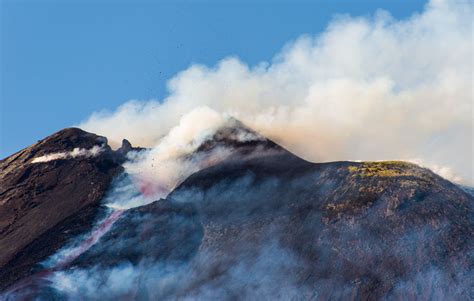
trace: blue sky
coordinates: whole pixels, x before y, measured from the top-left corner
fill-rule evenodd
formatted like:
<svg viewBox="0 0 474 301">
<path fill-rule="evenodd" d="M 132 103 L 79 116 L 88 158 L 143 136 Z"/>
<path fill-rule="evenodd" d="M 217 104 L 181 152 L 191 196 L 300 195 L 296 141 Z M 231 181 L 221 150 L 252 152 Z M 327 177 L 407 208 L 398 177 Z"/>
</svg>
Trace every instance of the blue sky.
<svg viewBox="0 0 474 301">
<path fill-rule="evenodd" d="M 1 2 L 1 73 L 0 158 L 9 155 L 62 128 L 78 123 L 86 118 L 94 111 L 113 108 L 130 99 L 161 99 L 166 93 L 166 80 L 193 63 L 212 65 L 224 57 L 234 54 L 250 65 L 270 59 L 288 42 L 304 34 L 315 34 L 322 32 L 334 14 L 370 15 L 380 8 L 387 10 L 398 19 L 407 17 L 423 8 L 424 1 L 310 1 L 298 3 L 292 2 L 249 1 L 220 3 L 208 1 L 190 2 L 140 2 L 132 1 L 119 3 L 91 1 L 5 1 Z"/>
</svg>

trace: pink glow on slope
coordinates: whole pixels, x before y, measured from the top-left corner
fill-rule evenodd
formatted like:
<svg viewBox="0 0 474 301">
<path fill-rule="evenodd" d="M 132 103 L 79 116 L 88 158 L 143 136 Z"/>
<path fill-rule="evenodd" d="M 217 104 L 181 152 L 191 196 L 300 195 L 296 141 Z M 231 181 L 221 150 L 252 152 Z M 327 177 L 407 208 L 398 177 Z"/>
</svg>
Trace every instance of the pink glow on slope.
<svg viewBox="0 0 474 301">
<path fill-rule="evenodd" d="M 28 288 L 32 289 L 40 287 L 40 284 L 44 282 L 49 282 L 48 278 L 55 272 L 64 269 L 82 254 L 92 247 L 104 235 L 108 232 L 116 221 L 120 218 L 124 211 L 125 210 L 117 210 L 110 213 L 93 231 L 87 239 L 83 241 L 80 245 L 69 251 L 69 252 L 65 257 L 61 259 L 52 267 L 38 272 L 26 278 L 22 279 L 5 291 L 3 295 L 0 295 L 0 299 L 13 296 L 15 300 L 29 300 L 28 292 L 24 293 L 25 297 L 19 296 L 14 296 L 15 293 L 19 292 L 23 289 Z M 135 179 L 135 185 L 143 196 L 147 198 L 154 198 L 158 196 L 162 197 L 167 195 L 170 191 L 166 187 L 145 179 Z"/>
<path fill-rule="evenodd" d="M 35 287 L 39 287 L 42 282 L 49 282 L 48 277 L 52 275 L 55 272 L 67 267 L 71 263 L 78 257 L 89 249 L 105 234 L 109 231 L 112 226 L 120 217 L 124 211 L 121 210 L 114 211 L 102 221 L 96 229 L 94 229 L 90 236 L 77 247 L 70 251 L 70 253 L 64 258 L 63 258 L 50 269 L 42 270 L 31 276 L 23 279 L 19 281 L 8 289 L 3 295 L 0 295 L 0 299 L 12 297 L 15 300 L 30 300 L 29 293 L 35 293 L 33 292 L 25 292 L 19 296 L 15 296 L 14 294 L 22 289 L 27 288 L 34 290 Z"/>
<path fill-rule="evenodd" d="M 57 263 L 53 268 L 54 270 L 63 268 L 67 266 L 79 256 L 86 251 L 98 241 L 103 235 L 107 233 L 115 222 L 119 219 L 123 212 L 122 210 L 118 210 L 112 212 L 108 217 L 104 219 L 100 225 L 92 232 L 90 236 L 77 247 L 72 250 L 68 255 Z"/>
<path fill-rule="evenodd" d="M 144 179 L 140 179 L 137 183 L 138 188 L 140 192 L 144 197 L 149 198 L 153 198 L 157 196 L 158 196 L 162 197 L 167 195 L 169 191 L 166 187 L 152 182 Z"/>
</svg>

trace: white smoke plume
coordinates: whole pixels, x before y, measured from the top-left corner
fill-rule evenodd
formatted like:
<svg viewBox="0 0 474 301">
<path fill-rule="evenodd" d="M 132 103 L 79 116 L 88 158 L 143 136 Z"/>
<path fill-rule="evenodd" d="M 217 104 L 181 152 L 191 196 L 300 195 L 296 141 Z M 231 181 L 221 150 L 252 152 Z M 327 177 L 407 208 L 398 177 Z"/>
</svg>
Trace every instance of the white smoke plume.
<svg viewBox="0 0 474 301">
<path fill-rule="evenodd" d="M 183 173 L 190 174 L 197 170 L 196 169 L 194 160 L 187 160 L 183 157 L 192 153 L 224 123 L 224 118 L 216 112 L 206 108 L 200 108 L 191 112 L 182 118 L 178 125 L 170 130 L 169 134 L 161 139 L 159 144 L 154 147 L 150 151 L 140 155 L 140 158 L 135 158 L 134 163 L 124 165 L 126 170 L 137 177 L 141 177 L 143 181 L 147 181 L 161 184 L 160 190 L 164 193 L 171 191 L 174 185 L 182 178 Z M 203 117 L 206 122 L 201 122 Z"/>
<path fill-rule="evenodd" d="M 196 171 L 214 164 L 228 157 L 233 151 L 232 147 L 223 146 L 214 148 L 206 153 L 196 153 L 197 149 L 207 140 L 211 139 L 217 130 L 235 121 L 230 118 L 206 107 L 201 107 L 193 110 L 181 118 L 177 126 L 173 127 L 166 136 L 159 140 L 159 143 L 149 150 L 138 152 L 131 152 L 128 156 L 130 160 L 124 164 L 126 173 L 124 177 L 118 180 L 111 193 L 114 197 L 110 197 L 105 201 L 109 207 L 116 209 L 128 209 L 137 206 L 141 206 L 167 196 L 179 183 Z M 231 138 L 235 141 L 245 142 L 263 139 L 262 137 L 249 132 L 237 131 Z"/>
<path fill-rule="evenodd" d="M 31 163 L 42 163 L 57 160 L 62 160 L 82 157 L 86 158 L 90 157 L 94 157 L 101 153 L 105 149 L 101 146 L 96 145 L 89 149 L 79 148 L 75 148 L 69 152 L 57 152 L 44 155 L 33 159 Z"/>
<path fill-rule="evenodd" d="M 461 183 L 463 182 L 463 178 L 462 178 L 455 173 L 451 168 L 445 166 L 441 166 L 434 164 L 429 164 L 425 163 L 422 159 L 409 159 L 411 160 L 407 160 L 407 161 L 418 165 L 429 169 L 435 173 L 448 180 L 455 183 Z"/>
<path fill-rule="evenodd" d="M 473 39 L 472 30 L 473 6 L 470 2 L 434 0 L 427 4 L 423 11 L 403 20 L 396 20 L 387 11 L 379 11 L 372 17 L 353 17 L 345 15 L 335 17 L 323 33 L 316 36 L 303 36 L 285 46 L 271 61 L 249 66 L 235 57 L 225 58 L 212 67 L 193 65 L 178 74 L 168 82 L 169 95 L 161 101 L 129 101 L 112 112 L 96 112 L 80 125 L 83 129 L 107 136 L 115 144 L 125 137 L 136 145 L 153 147 L 176 125 L 182 116 L 195 109 L 205 106 L 221 114 L 229 114 L 241 120 L 250 127 L 310 161 L 354 160 L 380 160 L 420 158 L 425 162 L 449 168 L 465 183 L 474 184 L 472 154 L 473 128 L 472 101 Z M 207 128 L 205 124 L 214 122 L 213 118 L 195 117 L 194 126 Z"/>
</svg>

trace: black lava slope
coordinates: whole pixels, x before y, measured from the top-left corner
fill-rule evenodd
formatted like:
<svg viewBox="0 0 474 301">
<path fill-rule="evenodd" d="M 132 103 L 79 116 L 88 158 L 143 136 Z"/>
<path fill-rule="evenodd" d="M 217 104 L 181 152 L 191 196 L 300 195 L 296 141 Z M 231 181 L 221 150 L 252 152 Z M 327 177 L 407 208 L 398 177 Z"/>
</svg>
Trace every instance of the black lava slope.
<svg viewBox="0 0 474 301">
<path fill-rule="evenodd" d="M 384 298 L 405 299 L 425 297 L 439 299 L 468 299 L 473 297 L 469 283 L 472 278 L 474 221 L 473 198 L 454 185 L 426 169 L 404 162 L 376 162 L 370 163 L 336 162 L 313 165 L 284 152 L 263 158 L 225 162 L 194 174 L 172 193 L 170 199 L 196 204 L 205 233 L 199 250 L 200 254 L 215 254 L 214 260 L 201 262 L 198 258 L 193 268 L 199 271 L 199 276 L 190 280 L 190 284 L 173 293 L 188 295 L 201 294 L 199 283 L 229 285 L 225 293 L 215 292 L 218 296 L 228 299 L 238 296 L 252 298 L 258 295 L 260 286 L 264 287 L 260 297 L 285 299 L 285 293 L 305 299 L 337 299 L 374 300 Z M 229 273 L 237 266 L 245 266 L 248 273 L 264 276 L 269 265 L 273 267 L 267 275 L 278 284 L 265 288 L 265 282 L 258 278 L 248 282 L 229 280 Z"/>
<path fill-rule="evenodd" d="M 14 154 L 0 161 L 0 289 L 4 288 L 16 280 L 31 273 L 30 269 L 37 263 L 55 252 L 70 238 L 89 229 L 97 215 L 99 203 L 107 190 L 113 177 L 122 171 L 121 163 L 124 159 L 124 149 L 114 153 L 107 144 L 107 139 L 76 128 L 69 128 L 58 132 L 21 151 Z M 53 160 L 34 163 L 35 159 L 52 154 L 72 152 L 76 149 L 78 157 L 65 160 Z M 90 150 L 94 148 L 101 151 L 95 156 L 79 155 L 80 150 Z"/>
<path fill-rule="evenodd" d="M 399 161 L 310 163 L 292 154 L 268 139 L 241 139 L 255 134 L 238 122 L 219 131 L 197 150 L 211 165 L 190 176 L 165 199 L 125 211 L 98 242 L 62 269 L 83 290 L 75 291 L 73 297 L 104 299 L 161 300 L 191 299 L 206 300 L 346 300 L 415 299 L 466 300 L 474 298 L 471 283 L 473 271 L 474 198 L 456 185 L 417 165 Z M 49 287 L 44 287 L 31 294 L 60 299 L 70 297 L 70 291 Z M 214 161 L 205 155 L 220 147 L 233 148 L 232 154 L 223 161 Z M 105 187 L 111 176 L 120 171 L 115 159 L 107 163 Z M 58 229 L 51 221 L 49 241 L 61 245 L 64 239 L 57 235 Z M 77 218 L 73 224 L 80 225 L 81 212 L 77 207 L 75 212 L 68 211 L 68 218 Z M 46 246 L 36 245 L 31 240 L 22 247 L 41 251 Z M 82 286 L 83 271 L 93 281 Z M 100 165 L 96 158 L 80 163 Z M 81 201 L 96 203 L 102 194 L 90 201 Z M 26 259 L 15 261 L 20 267 Z M 84 194 L 70 191 L 71 196 Z M 41 219 L 50 219 L 45 212 Z"/>
</svg>

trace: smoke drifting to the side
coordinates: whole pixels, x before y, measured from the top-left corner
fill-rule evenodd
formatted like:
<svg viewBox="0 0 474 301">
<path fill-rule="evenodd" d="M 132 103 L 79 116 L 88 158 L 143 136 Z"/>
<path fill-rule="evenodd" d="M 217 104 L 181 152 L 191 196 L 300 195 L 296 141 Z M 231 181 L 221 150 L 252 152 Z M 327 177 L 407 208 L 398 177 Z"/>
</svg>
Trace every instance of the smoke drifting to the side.
<svg viewBox="0 0 474 301">
<path fill-rule="evenodd" d="M 314 198 L 326 204 L 325 208 L 335 208 L 330 197 L 323 197 L 330 191 L 336 195 L 348 189 L 327 180 L 335 178 L 326 172 L 305 172 L 290 178 L 280 175 L 258 177 L 256 168 L 234 178 L 224 177 L 207 188 L 185 187 L 174 191 L 170 200 L 163 200 L 124 214 L 121 226 L 97 245 L 82 260 L 90 264 L 54 273 L 50 279 L 53 288 L 70 299 L 90 298 L 156 300 L 227 300 L 231 299 L 262 300 L 397 299 L 449 299 L 462 300 L 466 298 L 472 273 L 469 268 L 472 254 L 456 253 L 457 247 L 463 245 L 461 241 L 453 240 L 454 246 L 444 245 L 454 231 L 455 225 L 434 214 L 429 214 L 433 219 L 431 223 L 426 223 L 419 210 L 405 203 L 405 214 L 397 214 L 389 218 L 382 213 L 388 204 L 384 196 L 373 206 L 365 208 L 362 216 L 347 214 L 345 218 L 329 217 L 326 213 L 308 209 Z M 439 197 L 432 194 L 424 200 L 425 209 L 432 213 L 447 207 L 437 202 Z M 159 210 L 159 215 L 150 215 L 154 208 L 173 208 L 168 211 Z M 380 291 L 369 299 L 366 294 L 368 288 Z M 198 215 L 190 214 L 184 208 L 193 208 Z M 325 183 L 316 190 L 313 183 Z M 410 195 L 405 186 L 399 192 Z M 439 245 L 444 250 L 438 253 Z"/>
<path fill-rule="evenodd" d="M 30 162 L 35 163 L 42 163 L 57 160 L 62 160 L 81 157 L 94 157 L 101 153 L 104 150 L 103 147 L 96 145 L 89 149 L 79 148 L 75 148 L 69 152 L 58 152 L 47 154 L 35 158 Z"/>
<path fill-rule="evenodd" d="M 198 170 L 203 160 L 190 157 L 193 152 L 221 126 L 224 124 L 225 120 L 220 114 L 207 108 L 199 108 L 189 113 L 180 120 L 178 125 L 170 130 L 168 134 L 160 140 L 161 141 L 149 151 L 140 153 L 132 157 L 132 162 L 125 164 L 126 171 L 132 175 L 145 196 L 149 196 L 151 201 L 166 196 L 180 180 Z M 204 118 L 205 122 L 201 122 Z"/>
<path fill-rule="evenodd" d="M 183 115 L 196 108 L 206 106 L 220 113 L 231 114 L 256 130 L 311 161 L 350 160 L 376 160 L 420 158 L 426 163 L 450 168 L 467 183 L 473 183 L 472 164 L 472 56 L 473 52 L 472 33 L 473 6 L 467 2 L 432 0 L 422 12 L 404 20 L 395 20 L 388 12 L 380 11 L 370 17 L 336 16 L 322 34 L 315 36 L 303 36 L 285 46 L 271 61 L 249 66 L 235 57 L 225 58 L 213 67 L 193 65 L 178 74 L 168 82 L 169 96 L 160 101 L 129 101 L 113 112 L 96 112 L 79 127 L 107 136 L 113 144 L 126 137 L 135 145 L 154 146 L 174 126 Z M 199 126 L 209 121 L 198 117 L 194 125 Z"/>
<path fill-rule="evenodd" d="M 215 111 L 208 108 L 202 107 L 193 110 L 181 118 L 177 126 L 171 129 L 169 133 L 161 139 L 159 143 L 149 150 L 138 152 L 132 152 L 128 154 L 129 161 L 124 164 L 126 173 L 122 178 L 118 179 L 114 189 L 119 193 L 106 201 L 109 207 L 125 209 L 143 205 L 165 197 L 183 180 L 198 170 L 211 166 L 223 160 L 236 152 L 234 146 L 229 144 L 217 145 L 205 151 L 198 151 L 204 144 L 213 140 L 218 132 L 227 129 L 232 132 L 225 133 L 227 139 L 233 143 L 243 143 L 251 141 L 259 141 L 265 139 L 257 134 L 240 127 L 239 122 L 229 116 L 224 116 Z"/>
<path fill-rule="evenodd" d="M 469 242 L 471 199 L 426 170 L 396 162 L 370 169 L 353 163 L 311 164 L 294 156 L 262 136 L 268 137 L 310 161 L 405 159 L 430 168 L 441 175 L 459 182 L 472 183 L 472 26 L 473 9 L 472 5 L 433 0 L 423 12 L 403 21 L 394 20 L 387 12 L 380 12 L 371 18 L 338 17 L 317 37 L 303 37 L 287 45 L 271 62 L 249 67 L 236 58 L 226 58 L 212 68 L 195 64 L 169 81 L 170 95 L 162 101 L 128 102 L 113 112 L 96 113 L 79 126 L 106 137 L 116 146 L 124 138 L 149 149 L 134 149 L 127 143 L 117 152 L 126 157 L 123 174 L 116 177 L 102 203 L 109 207 L 90 232 L 76 237 L 42 264 L 45 269 L 11 288 L 1 298 L 16 298 L 36 284 L 48 294 L 71 299 L 216 300 L 237 299 L 357 299 L 446 298 L 465 299 L 470 288 L 472 253 Z M 92 156 L 103 149 L 76 149 L 69 153 L 54 153 L 36 158 L 32 162 Z M 263 136 L 246 129 L 231 116 L 240 120 Z M 226 164 L 197 173 L 224 160 Z M 404 176 L 400 181 L 390 178 Z"/>
</svg>

